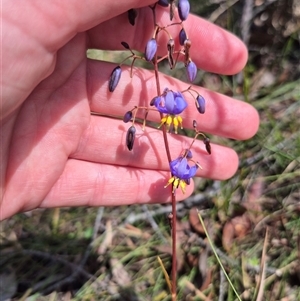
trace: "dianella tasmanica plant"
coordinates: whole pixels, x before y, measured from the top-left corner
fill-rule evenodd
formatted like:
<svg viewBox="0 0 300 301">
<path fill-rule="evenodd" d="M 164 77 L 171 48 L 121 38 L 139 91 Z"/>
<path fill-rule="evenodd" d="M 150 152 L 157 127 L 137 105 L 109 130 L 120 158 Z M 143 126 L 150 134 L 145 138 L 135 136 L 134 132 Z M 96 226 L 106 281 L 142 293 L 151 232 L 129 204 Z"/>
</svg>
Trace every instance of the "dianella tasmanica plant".
<svg viewBox="0 0 300 301">
<path fill-rule="evenodd" d="M 183 91 L 178 91 L 168 87 L 161 88 L 160 82 L 159 65 L 162 61 L 167 60 L 170 68 L 173 69 L 178 61 L 183 61 L 186 69 L 187 78 L 191 83 L 195 80 L 197 73 L 197 68 L 190 55 L 190 50 L 192 43 L 184 27 L 184 21 L 188 18 L 190 10 L 190 4 L 188 0 L 179 0 L 177 8 L 174 0 L 160 0 L 154 5 L 148 8 L 152 10 L 154 23 L 153 32 L 145 46 L 145 50 L 143 55 L 137 54 L 126 41 L 120 42 L 128 52 L 128 56 L 116 67 L 112 71 L 109 81 L 108 88 L 112 94 L 117 87 L 122 75 L 122 64 L 126 61 L 131 61 L 131 68 L 130 75 L 134 76 L 133 66 L 137 60 L 142 60 L 152 65 L 154 72 L 153 80 L 156 84 L 156 91 L 148 91 L 154 95 L 149 95 L 150 101 L 148 105 L 142 106 L 134 106 L 130 111 L 124 112 L 123 121 L 129 124 L 125 143 L 129 151 L 133 151 L 137 131 L 135 124 L 140 121 L 136 115 L 143 116 L 143 122 L 142 131 L 144 131 L 149 111 L 156 111 L 160 116 L 160 123 L 158 127 L 162 129 L 167 158 L 169 162 L 170 174 L 170 179 L 165 183 L 165 187 L 171 187 L 170 191 L 172 202 L 171 224 L 172 238 L 172 271 L 171 282 L 168 278 L 167 280 L 171 290 L 172 300 L 176 300 L 176 193 L 177 189 L 181 189 L 184 194 L 186 186 L 190 184 L 190 179 L 195 176 L 197 169 L 201 167 L 200 163 L 192 157 L 192 147 L 194 142 L 198 137 L 202 137 L 207 152 L 211 155 L 211 150 L 209 138 L 203 133 L 197 130 L 197 125 L 196 121 L 186 121 L 192 123 L 195 132 L 193 141 L 189 147 L 181 150 L 176 154 L 171 154 L 168 143 L 168 135 L 173 135 L 177 134 L 179 128 L 183 129 L 183 120 L 181 116 L 182 112 L 191 104 L 201 114 L 205 114 L 205 99 L 190 85 Z M 165 7 L 169 7 L 170 20 L 169 24 L 158 24 L 156 16 L 156 11 L 157 5 Z M 157 53 L 158 47 L 158 39 L 159 35 L 166 35 L 168 41 L 165 47 L 165 54 L 159 57 Z M 138 14 L 138 10 L 132 9 L 128 13 L 129 22 L 133 25 L 135 24 L 135 19 Z M 177 37 L 172 37 L 168 29 L 172 26 L 178 28 Z M 176 45 L 175 40 L 178 41 Z"/>
</svg>

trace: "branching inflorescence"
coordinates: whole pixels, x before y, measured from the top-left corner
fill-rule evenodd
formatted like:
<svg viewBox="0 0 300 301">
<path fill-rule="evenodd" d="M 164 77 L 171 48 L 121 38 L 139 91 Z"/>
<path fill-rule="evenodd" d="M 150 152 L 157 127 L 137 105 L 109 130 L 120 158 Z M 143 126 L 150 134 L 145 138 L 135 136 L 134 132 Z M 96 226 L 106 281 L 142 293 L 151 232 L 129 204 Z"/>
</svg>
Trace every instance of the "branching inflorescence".
<svg viewBox="0 0 300 301">
<path fill-rule="evenodd" d="M 175 91 L 170 87 L 166 87 L 161 93 L 158 66 L 163 60 L 167 60 L 169 64 L 170 69 L 173 69 L 179 60 L 184 63 L 188 80 L 192 83 L 196 79 L 197 73 L 197 67 L 190 55 L 190 49 L 192 44 L 184 27 L 184 22 L 188 17 L 190 10 L 190 4 L 188 0 L 179 0 L 177 10 L 180 21 L 172 22 L 176 13 L 175 0 L 159 0 L 155 5 L 150 7 L 153 13 L 154 22 L 156 22 L 156 6 L 169 7 L 170 21 L 171 23 L 167 25 L 162 25 L 155 23 L 152 36 L 145 45 L 145 50 L 143 56 L 136 54 L 126 42 L 121 42 L 124 48 L 130 52 L 129 56 L 122 61 L 119 66 L 115 67 L 112 72 L 109 81 L 109 91 L 112 92 L 116 89 L 121 77 L 122 70 L 121 67 L 125 61 L 131 60 L 131 70 L 130 75 L 133 76 L 133 66 L 136 60 L 143 60 L 153 65 L 155 73 L 155 77 L 157 89 L 156 95 L 150 95 L 151 102 L 146 106 L 135 106 L 129 111 L 124 114 L 123 121 L 126 123 L 132 123 L 127 132 L 126 139 L 126 144 L 129 151 L 133 150 L 136 132 L 135 124 L 137 113 L 143 113 L 144 118 L 142 130 L 145 129 L 146 121 L 149 111 L 155 111 L 159 112 L 161 121 L 158 127 L 163 129 L 165 146 L 169 162 L 171 176 L 165 187 L 171 185 L 172 203 L 175 204 L 175 195 L 177 188 L 181 188 L 182 192 L 185 192 L 186 185 L 189 185 L 191 179 L 201 167 L 199 163 L 193 160 L 191 148 L 194 142 L 198 136 L 202 136 L 207 152 L 211 154 L 210 140 L 204 134 L 198 131 L 196 121 L 192 121 L 195 134 L 194 138 L 189 148 L 182 151 L 180 155 L 173 160 L 168 146 L 167 134 L 173 133 L 177 134 L 179 128 L 182 129 L 183 125 L 182 112 L 188 107 L 189 103 L 186 98 L 186 94 L 192 96 L 196 109 L 200 114 L 204 114 L 206 105 L 204 97 L 197 92 L 192 86 L 188 86 L 184 91 Z M 166 52 L 163 56 L 158 56 L 158 36 L 163 33 L 169 38 L 166 47 Z M 175 26 L 179 27 L 178 34 L 179 45 L 175 45 L 175 41 L 168 30 L 171 26 Z M 128 13 L 129 23 L 134 25 L 138 13 L 135 9 L 131 9 Z M 176 218 L 176 208 L 174 204 L 172 214 L 173 222 Z M 176 262 L 172 267 L 174 274 L 176 271 Z M 173 245 L 175 244 L 174 239 L 175 235 L 173 236 Z M 172 295 L 177 294 L 173 290 Z"/>
<path fill-rule="evenodd" d="M 131 59 L 131 76 L 133 76 L 133 66 L 136 60 L 143 60 L 152 64 L 156 70 L 160 62 L 167 59 L 169 63 L 170 69 L 174 68 L 178 60 L 183 60 L 186 70 L 187 77 L 190 82 L 194 81 L 197 75 L 197 67 L 190 57 L 191 42 L 184 28 L 183 23 L 188 17 L 190 9 L 190 4 L 188 0 L 178 0 L 178 16 L 182 22 L 176 22 L 163 26 L 155 24 L 153 35 L 148 41 L 145 47 L 144 56 L 140 56 L 135 53 L 126 42 L 121 42 L 125 49 L 130 50 L 130 55 L 123 60 L 120 65 L 114 68 L 109 79 L 109 91 L 113 92 L 116 88 L 120 80 L 122 71 L 121 66 L 125 61 Z M 136 131 L 134 124 L 136 121 L 136 115 L 138 111 L 144 111 L 144 117 L 143 130 L 144 130 L 148 113 L 149 111 L 157 110 L 161 115 L 161 122 L 159 127 L 165 126 L 165 130 L 169 133 L 173 132 L 177 134 L 179 126 L 182 130 L 182 117 L 179 115 L 187 108 L 188 104 L 184 94 L 189 93 L 193 97 L 196 108 L 201 115 L 205 113 L 205 98 L 190 86 L 185 91 L 174 91 L 169 88 L 165 88 L 163 92 L 154 96 L 147 107 L 143 107 L 135 106 L 132 110 L 125 113 L 123 120 L 125 123 L 132 122 L 132 124 L 129 128 L 126 137 L 126 145 L 130 151 L 133 149 Z M 197 168 L 201 166 L 197 162 L 194 166 L 190 167 L 188 163 L 191 159 L 186 155 L 190 152 L 185 152 L 185 155 L 181 155 L 174 160 L 170 161 L 170 169 L 172 176 L 168 183 L 173 185 L 173 192 L 175 192 L 176 188 L 181 187 L 183 191 L 186 184 L 189 184 L 190 179 L 195 175 Z M 159 57 L 157 55 L 158 44 L 157 40 L 160 33 L 167 34 L 169 39 L 166 48 L 166 55 Z M 170 6 L 170 20 L 172 21 L 174 17 L 175 6 L 174 1 L 161 0 L 156 3 L 164 7 Z M 176 49 L 174 40 L 168 30 L 169 26 L 180 26 L 178 34 L 179 42 L 178 49 Z M 137 15 L 137 10 L 131 9 L 128 13 L 129 22 L 134 26 Z M 201 132 L 209 155 L 210 151 L 209 139 Z M 155 16 L 156 4 L 151 8 Z M 200 134 L 195 128 L 197 137 Z M 159 77 L 155 79 L 159 82 Z M 155 76 L 158 77 L 158 72 Z"/>
</svg>

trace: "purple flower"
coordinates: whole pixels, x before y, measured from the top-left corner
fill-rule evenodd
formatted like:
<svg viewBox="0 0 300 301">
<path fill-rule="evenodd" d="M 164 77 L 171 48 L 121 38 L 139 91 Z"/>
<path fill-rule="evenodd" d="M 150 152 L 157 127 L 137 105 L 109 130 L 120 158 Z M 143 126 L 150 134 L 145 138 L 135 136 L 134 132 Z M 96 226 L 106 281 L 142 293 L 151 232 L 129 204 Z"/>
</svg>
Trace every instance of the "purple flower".
<svg viewBox="0 0 300 301">
<path fill-rule="evenodd" d="M 154 104 L 154 105 L 158 110 L 160 112 L 166 114 L 173 115 L 177 115 L 183 112 L 183 110 L 187 107 L 187 103 L 182 94 L 183 93 L 177 92 L 175 92 L 168 90 L 161 96 L 156 98 Z"/>
<path fill-rule="evenodd" d="M 145 59 L 148 61 L 152 61 L 152 60 L 154 57 L 156 53 L 157 49 L 157 43 L 155 39 L 153 38 L 151 39 L 147 42 L 147 44 L 145 50 Z"/>
<path fill-rule="evenodd" d="M 197 171 L 198 167 L 197 165 L 190 167 L 186 158 L 184 157 L 180 157 L 170 162 L 170 168 L 172 175 L 182 180 L 186 180 L 191 178 L 194 177 Z"/>
<path fill-rule="evenodd" d="M 122 70 L 121 70 L 120 66 L 118 66 L 114 68 L 111 74 L 109 82 L 109 91 L 112 92 L 114 91 L 118 84 L 120 79 Z"/>
<path fill-rule="evenodd" d="M 179 0 L 178 5 L 178 10 L 179 16 L 182 21 L 185 21 L 187 18 L 189 14 L 190 8 L 190 4 L 188 0 Z"/>
<path fill-rule="evenodd" d="M 200 95 L 198 95 L 196 99 L 196 103 L 195 101 L 196 107 L 197 109 L 200 114 L 204 114 L 205 112 L 205 106 L 206 102 L 204 97 Z"/>
<path fill-rule="evenodd" d="M 170 171 L 171 169 L 172 176 L 169 180 L 167 185 L 164 187 L 166 187 L 170 184 L 174 185 L 173 186 L 173 193 L 180 186 L 182 190 L 183 193 L 185 193 L 185 189 L 186 185 L 190 183 L 190 179 L 195 176 L 196 172 L 199 167 L 199 165 L 195 164 L 194 166 L 190 167 L 189 165 L 186 157 L 181 157 L 181 156 L 176 159 L 170 162 Z"/>
<path fill-rule="evenodd" d="M 180 45 L 181 45 L 183 46 L 185 41 L 187 38 L 187 36 L 185 30 L 182 28 L 179 33 L 179 41 Z"/>
<path fill-rule="evenodd" d="M 157 3 L 162 6 L 164 7 L 168 7 L 169 5 L 169 4 L 168 0 L 159 0 Z"/>
<path fill-rule="evenodd" d="M 168 132 L 173 124 L 175 133 L 177 133 L 178 126 L 182 127 L 182 118 L 178 114 L 182 113 L 185 108 L 187 107 L 187 103 L 182 94 L 182 93 L 178 92 L 174 92 L 169 90 L 166 90 L 162 96 L 159 96 L 153 99 L 151 102 L 157 109 L 160 113 L 166 114 L 161 120 L 161 125 L 166 124 L 167 128 Z"/>
<path fill-rule="evenodd" d="M 193 82 L 195 79 L 197 75 L 197 67 L 193 61 L 189 61 L 189 62 L 186 67 L 187 72 L 187 76 L 190 82 Z"/>
</svg>

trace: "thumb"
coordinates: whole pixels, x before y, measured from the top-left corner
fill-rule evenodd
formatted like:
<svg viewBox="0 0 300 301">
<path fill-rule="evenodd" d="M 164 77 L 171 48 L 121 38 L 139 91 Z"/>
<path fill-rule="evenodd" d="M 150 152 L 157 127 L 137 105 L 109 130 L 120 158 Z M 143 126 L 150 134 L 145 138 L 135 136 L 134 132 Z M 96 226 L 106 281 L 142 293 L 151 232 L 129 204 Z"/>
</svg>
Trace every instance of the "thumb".
<svg viewBox="0 0 300 301">
<path fill-rule="evenodd" d="M 2 31 L 3 35 L 2 42 L 2 74 L 6 75 L 2 87 L 2 99 L 3 108 L 1 117 L 2 119 L 18 108 L 33 90 L 37 84 L 53 72 L 55 65 L 56 52 L 75 36 L 79 32 L 83 32 L 107 20 L 123 13 L 132 8 L 137 8 L 155 3 L 158 0 L 121 0 L 117 1 L 113 0 L 92 0 L 84 1 L 80 0 L 66 1 L 55 0 L 49 1 L 30 0 L 28 1 L 19 1 L 17 5 L 14 1 L 7 0 L 3 0 L 1 4 L 2 8 Z"/>
</svg>

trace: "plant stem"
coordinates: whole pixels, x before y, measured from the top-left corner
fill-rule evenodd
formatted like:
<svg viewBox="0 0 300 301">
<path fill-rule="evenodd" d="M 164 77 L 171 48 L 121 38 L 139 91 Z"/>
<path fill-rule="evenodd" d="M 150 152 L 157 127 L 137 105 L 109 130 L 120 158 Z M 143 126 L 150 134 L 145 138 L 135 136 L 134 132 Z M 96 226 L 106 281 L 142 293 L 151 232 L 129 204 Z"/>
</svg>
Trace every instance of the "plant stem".
<svg viewBox="0 0 300 301">
<path fill-rule="evenodd" d="M 176 241 L 176 199 L 175 192 L 173 192 L 173 188 L 171 185 L 170 189 L 172 202 L 172 230 L 171 228 L 172 236 L 172 262 L 171 283 L 172 283 L 171 287 L 171 291 L 172 301 L 176 301 L 177 297 L 177 260 L 177 256 L 176 252 L 177 248 Z M 161 95 L 161 90 L 159 78 L 158 62 L 157 53 L 156 53 L 153 61 L 157 92 L 157 96 Z M 167 134 L 167 130 L 165 124 L 162 128 L 164 144 L 169 164 L 172 160 L 170 152 Z M 156 20 L 155 5 L 152 9 L 154 22 L 154 26 L 156 27 Z M 163 114 L 160 112 L 160 118 L 163 119 Z M 158 33 L 156 30 L 156 37 Z"/>
</svg>

